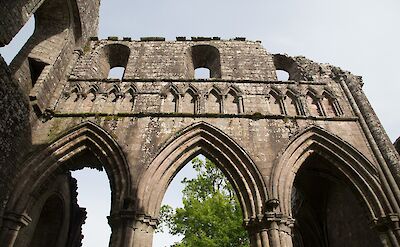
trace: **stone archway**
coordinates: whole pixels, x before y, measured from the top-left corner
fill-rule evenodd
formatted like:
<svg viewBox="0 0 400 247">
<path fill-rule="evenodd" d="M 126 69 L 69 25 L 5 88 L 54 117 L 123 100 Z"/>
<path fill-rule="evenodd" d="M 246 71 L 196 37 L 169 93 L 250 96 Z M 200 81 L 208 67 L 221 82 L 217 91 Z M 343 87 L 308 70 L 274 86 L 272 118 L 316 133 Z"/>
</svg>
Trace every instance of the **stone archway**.
<svg viewBox="0 0 400 247">
<path fill-rule="evenodd" d="M 50 247 L 54 246 L 58 246 L 59 240 L 60 231 L 64 220 L 64 203 L 61 198 L 56 195 L 51 195 L 46 201 L 41 211 L 41 213 L 30 244 L 31 247 L 43 247 L 47 246 Z"/>
<path fill-rule="evenodd" d="M 384 236 L 389 242 L 396 243 L 397 234 L 395 229 L 388 226 L 381 228 L 381 222 L 386 220 L 387 216 L 391 215 L 393 209 L 383 191 L 378 176 L 377 168 L 365 157 L 358 151 L 349 144 L 319 127 L 313 126 L 301 132 L 292 139 L 279 158 L 272 172 L 270 183 L 271 194 L 279 203 L 276 210 L 290 218 L 293 218 L 292 205 L 292 200 L 294 184 L 295 180 L 301 172 L 304 165 L 313 157 L 318 156 L 326 161 L 327 167 L 323 167 L 329 176 L 336 175 L 340 176 L 340 182 L 344 184 L 352 193 L 362 205 L 366 212 L 369 219 L 379 231 L 385 231 Z"/>
<path fill-rule="evenodd" d="M 169 184 L 178 171 L 189 161 L 198 154 L 202 154 L 214 161 L 230 181 L 236 192 L 241 205 L 245 224 L 247 228 L 251 228 L 254 223 L 263 219 L 264 211 L 264 204 L 268 197 L 262 177 L 256 166 L 247 153 L 231 138 L 215 127 L 207 123 L 201 122 L 192 125 L 179 132 L 170 140 L 165 143 L 140 180 L 137 195 L 138 200 L 137 211 L 142 213 L 143 217 L 138 224 L 138 232 L 135 234 L 134 243 L 141 243 L 145 246 L 151 246 L 153 231 L 156 225 L 158 214 L 164 194 Z M 260 238 L 259 232 L 253 232 L 249 230 L 252 245 L 256 247 L 257 238 Z"/>
<path fill-rule="evenodd" d="M 27 213 L 34 203 L 34 195 L 40 194 L 42 189 L 60 172 L 79 169 L 86 167 L 81 165 L 76 166 L 73 161 L 87 155 L 91 155 L 99 162 L 99 166 L 94 166 L 94 168 L 101 169 L 105 169 L 110 181 L 111 193 L 111 213 L 114 217 L 111 223 L 112 233 L 110 242 L 110 246 L 121 246 L 121 243 L 125 242 L 124 237 L 129 238 L 125 233 L 125 229 L 126 225 L 121 217 L 116 217 L 121 211 L 128 210 L 131 206 L 131 182 L 129 168 L 121 149 L 118 145 L 108 133 L 100 127 L 90 122 L 86 122 L 77 126 L 60 137 L 34 157 L 27 161 L 22 171 L 16 176 L 15 181 L 16 187 L 11 195 L 6 206 L 6 210 L 0 237 L 0 242 L 5 246 L 12 246 L 18 235 L 18 232 L 21 227 L 28 225 L 31 220 Z"/>
</svg>

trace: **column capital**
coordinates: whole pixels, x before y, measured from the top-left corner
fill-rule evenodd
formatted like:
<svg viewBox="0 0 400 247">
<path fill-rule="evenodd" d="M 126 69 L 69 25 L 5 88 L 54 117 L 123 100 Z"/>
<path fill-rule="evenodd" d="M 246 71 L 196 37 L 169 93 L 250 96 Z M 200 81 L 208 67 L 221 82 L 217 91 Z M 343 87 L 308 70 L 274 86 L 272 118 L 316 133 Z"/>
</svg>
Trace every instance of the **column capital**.
<svg viewBox="0 0 400 247">
<path fill-rule="evenodd" d="M 129 221 L 133 223 L 135 222 L 139 222 L 143 224 L 151 227 L 155 229 L 159 221 L 158 218 L 153 217 L 144 213 L 141 213 L 134 210 L 121 210 L 116 213 L 112 213 L 111 215 L 107 217 L 110 225 L 120 224 L 125 221 Z"/>
<path fill-rule="evenodd" d="M 266 229 L 270 228 L 271 224 L 275 223 L 281 226 L 284 226 L 288 228 L 292 228 L 294 225 L 295 220 L 292 217 L 281 214 L 283 213 L 273 212 L 266 212 L 263 216 L 255 218 L 252 218 L 248 220 L 245 220 L 243 224 L 246 228 L 251 229 L 261 229 L 265 228 Z"/>
<path fill-rule="evenodd" d="M 400 230 L 400 215 L 397 213 L 390 213 L 386 215 L 384 215 L 374 220 L 373 219 L 374 228 L 375 226 L 378 230 L 379 231 L 384 231 L 387 229 L 391 229 L 395 231 Z"/>
<path fill-rule="evenodd" d="M 33 220 L 25 213 L 21 213 L 23 214 L 12 212 L 5 212 L 4 216 L 3 217 L 3 224 L 9 228 L 9 229 L 18 230 L 22 227 L 27 226 Z"/>
</svg>

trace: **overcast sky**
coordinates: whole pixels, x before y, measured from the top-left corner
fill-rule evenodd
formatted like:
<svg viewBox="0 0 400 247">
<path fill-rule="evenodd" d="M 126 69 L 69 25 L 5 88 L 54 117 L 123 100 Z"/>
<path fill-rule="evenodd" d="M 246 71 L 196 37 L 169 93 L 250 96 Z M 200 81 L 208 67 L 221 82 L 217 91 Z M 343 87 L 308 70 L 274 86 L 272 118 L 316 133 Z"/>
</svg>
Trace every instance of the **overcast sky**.
<svg viewBox="0 0 400 247">
<path fill-rule="evenodd" d="M 366 0 L 283 0 L 279 1 L 263 0 L 249 1 L 229 0 L 206 0 L 202 1 L 180 0 L 155 0 L 143 1 L 121 0 L 104 0 L 101 4 L 99 34 L 100 39 L 109 36 L 131 37 L 135 39 L 146 36 L 162 36 L 172 41 L 177 36 L 218 36 L 225 39 L 237 37 L 245 37 L 250 40 L 260 40 L 269 53 L 286 53 L 292 56 L 303 55 L 317 62 L 328 63 L 340 67 L 364 78 L 364 90 L 393 142 L 400 134 L 400 117 L 399 104 L 400 82 L 398 77 L 400 52 L 400 0 L 382 0 L 378 1 Z M 4 49 L 0 49 L 1 54 L 6 57 Z M 84 246 L 101 246 L 88 243 Z M 92 182 L 94 188 L 102 187 Z M 107 177 L 103 178 L 107 187 Z M 97 233 L 97 238 L 104 234 Z M 175 195 L 165 197 L 175 198 Z M 158 246 L 165 246 L 158 242 Z"/>
</svg>

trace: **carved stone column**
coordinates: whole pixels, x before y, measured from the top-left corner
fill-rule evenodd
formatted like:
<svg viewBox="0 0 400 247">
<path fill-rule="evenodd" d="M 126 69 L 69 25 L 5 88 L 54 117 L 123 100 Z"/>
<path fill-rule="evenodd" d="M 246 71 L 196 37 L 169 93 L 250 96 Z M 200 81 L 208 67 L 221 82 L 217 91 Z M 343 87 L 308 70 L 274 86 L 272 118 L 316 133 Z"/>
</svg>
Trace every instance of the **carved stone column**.
<svg viewBox="0 0 400 247">
<path fill-rule="evenodd" d="M 379 232 L 379 235 L 382 242 L 383 246 L 396 246 L 396 247 L 400 246 L 399 244 L 400 240 L 400 218 L 398 214 L 396 214 L 392 213 L 385 216 L 380 217 L 379 219 L 374 222 L 375 223 L 374 227 L 377 232 Z"/>
<path fill-rule="evenodd" d="M 158 220 L 146 215 L 142 214 L 138 215 L 137 215 L 134 226 L 133 245 L 135 247 L 151 247 L 152 245 L 153 239 L 153 235 L 157 225 L 158 221 Z"/>
<path fill-rule="evenodd" d="M 273 212 L 267 212 L 263 217 L 251 220 L 250 222 L 244 223 L 249 233 L 251 246 L 256 247 L 292 247 L 292 233 L 291 235 L 294 220 L 279 213 Z"/>
<path fill-rule="evenodd" d="M 135 216 L 135 212 L 134 211 L 130 211 L 124 210 L 126 211 L 120 211 L 120 212 L 116 214 L 112 214 L 108 218 L 108 222 L 111 228 L 111 232 L 110 245 L 111 247 L 128 246 L 132 246 L 133 228 L 133 224 Z"/>
<path fill-rule="evenodd" d="M 136 213 L 138 212 L 125 210 L 120 212 L 109 217 L 109 223 L 112 229 L 112 234 L 110 244 L 110 246 L 115 247 L 125 246 L 128 247 L 151 247 L 152 245 L 154 231 L 158 222 L 158 220 L 144 214 Z"/>
<path fill-rule="evenodd" d="M 18 235 L 19 230 L 23 227 L 28 225 L 31 221 L 31 219 L 28 215 L 24 214 L 20 214 L 12 212 L 6 212 L 3 218 L 3 224 L 1 229 L 0 238 L 0 246 L 3 247 L 11 247 L 13 246 Z"/>
</svg>

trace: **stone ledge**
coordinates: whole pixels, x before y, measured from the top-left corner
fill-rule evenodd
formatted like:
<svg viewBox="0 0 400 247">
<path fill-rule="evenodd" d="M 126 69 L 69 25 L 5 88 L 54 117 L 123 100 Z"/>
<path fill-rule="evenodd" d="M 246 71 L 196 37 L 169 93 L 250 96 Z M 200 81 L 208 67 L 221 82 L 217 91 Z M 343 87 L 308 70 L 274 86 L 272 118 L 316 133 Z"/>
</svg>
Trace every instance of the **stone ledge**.
<svg viewBox="0 0 400 247">
<path fill-rule="evenodd" d="M 288 120 L 307 120 L 338 121 L 353 122 L 358 121 L 358 117 L 328 117 L 306 116 L 296 116 L 274 115 L 268 115 L 259 113 L 249 114 L 235 114 L 203 113 L 199 114 L 185 113 L 165 113 L 157 112 L 151 113 L 139 112 L 135 113 L 131 112 L 124 112 L 112 114 L 108 113 L 97 112 L 80 112 L 72 113 L 58 112 L 54 112 L 48 111 L 51 117 L 57 118 L 80 117 L 103 117 L 113 119 L 128 117 L 135 117 L 139 118 L 148 117 L 173 118 L 179 117 L 198 118 L 241 118 L 257 120 L 264 119 Z"/>
<path fill-rule="evenodd" d="M 207 79 L 195 79 L 187 78 L 183 79 L 165 78 L 125 78 L 121 80 L 117 79 L 99 78 L 69 78 L 68 81 L 79 82 L 137 82 L 219 82 L 242 83 L 254 83 L 277 84 L 299 84 L 322 85 L 328 85 L 324 82 L 314 81 L 298 81 L 290 80 L 286 81 L 256 80 L 246 80 L 240 79 L 242 80 L 228 79 L 215 78 Z"/>
</svg>

